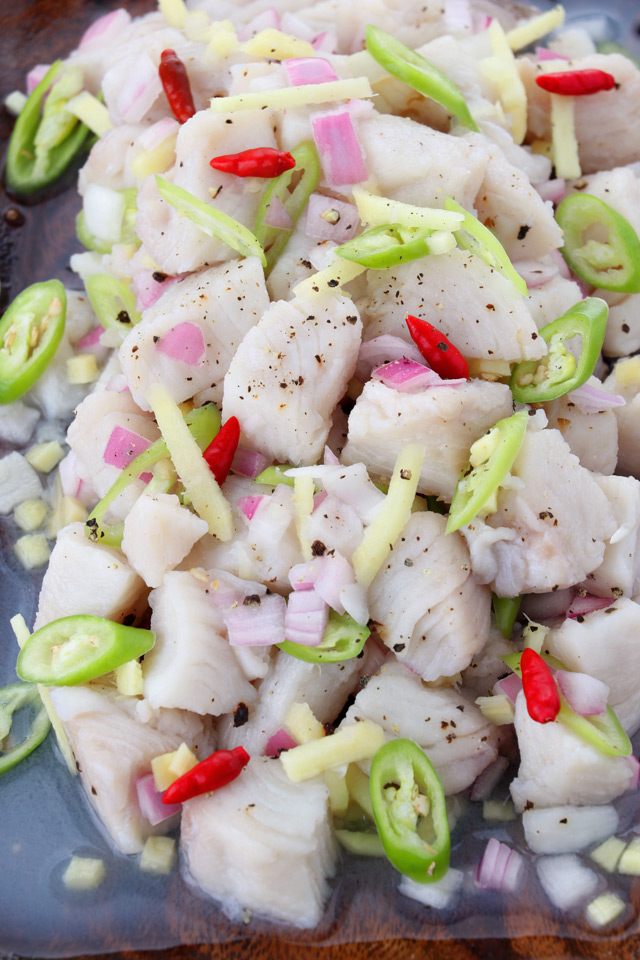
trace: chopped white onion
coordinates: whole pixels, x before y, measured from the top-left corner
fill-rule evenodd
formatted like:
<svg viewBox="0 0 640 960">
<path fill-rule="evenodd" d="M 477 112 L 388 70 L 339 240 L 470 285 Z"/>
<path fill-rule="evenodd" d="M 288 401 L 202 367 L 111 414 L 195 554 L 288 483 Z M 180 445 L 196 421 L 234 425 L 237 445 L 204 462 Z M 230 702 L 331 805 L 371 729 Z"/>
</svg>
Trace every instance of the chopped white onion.
<svg viewBox="0 0 640 960">
<path fill-rule="evenodd" d="M 308 202 L 305 232 L 307 236 L 314 238 L 333 241 L 338 244 L 344 243 L 355 235 L 360 221 L 357 207 L 353 204 L 331 198 L 318 193 L 312 193 Z"/>
<path fill-rule="evenodd" d="M 87 188 L 83 200 L 83 208 L 86 228 L 89 234 L 108 243 L 117 243 L 120 239 L 122 231 L 122 223 L 126 207 L 126 202 L 122 193 L 92 182 Z"/>
<path fill-rule="evenodd" d="M 562 178 L 555 178 L 550 180 L 535 184 L 535 188 L 544 201 L 550 201 L 556 204 L 562 200 L 566 192 L 566 181 Z"/>
<path fill-rule="evenodd" d="M 229 642 L 232 646 L 265 646 L 283 642 L 286 606 L 284 598 L 276 594 L 256 598 L 252 597 L 224 612 L 224 620 L 228 630 Z"/>
<path fill-rule="evenodd" d="M 602 412 L 620 406 L 625 405 L 626 401 L 622 396 L 607 393 L 593 377 L 592 379 L 569 393 L 566 398 L 576 404 L 582 413 L 586 414 Z"/>
<path fill-rule="evenodd" d="M 333 452 L 328 445 L 325 445 L 323 457 L 323 464 L 332 466 L 335 465 L 340 465 L 339 459 Z"/>
<path fill-rule="evenodd" d="M 564 855 L 543 857 L 536 864 L 536 870 L 542 887 L 552 904 L 562 910 L 569 910 L 594 893 L 599 883 L 597 875 L 583 864 L 576 855 L 569 854 Z"/>
<path fill-rule="evenodd" d="M 603 714 L 606 710 L 610 689 L 604 682 L 585 673 L 557 670 L 555 678 L 561 693 L 574 712 L 582 716 L 594 716 Z"/>
<path fill-rule="evenodd" d="M 314 30 L 301 19 L 290 11 L 285 11 L 281 18 L 281 25 L 280 29 L 285 33 L 310 42 L 315 38 Z M 285 61 L 285 64 L 291 61 Z"/>
<path fill-rule="evenodd" d="M 178 121 L 171 117 L 165 117 L 143 131 L 138 138 L 138 143 L 145 151 L 149 152 L 153 150 L 168 138 L 176 135 L 180 127 Z"/>
<path fill-rule="evenodd" d="M 456 895 L 462 888 L 464 880 L 464 875 L 463 871 L 450 867 L 445 874 L 439 881 L 427 883 L 418 883 L 407 877 L 402 876 L 398 889 L 401 894 L 425 905 L 437 909 L 444 909 L 450 905 Z"/>
<path fill-rule="evenodd" d="M 144 118 L 162 91 L 162 86 L 159 76 L 158 70 L 147 53 L 143 52 L 136 57 L 127 72 L 124 83 L 117 97 L 117 109 L 124 123 L 138 123 Z"/>
<path fill-rule="evenodd" d="M 329 606 L 319 595 L 313 587 L 307 590 L 294 592 L 289 596 L 284 623 L 284 637 L 289 641 L 308 646 L 317 646 L 322 642 L 328 621 Z"/>
<path fill-rule="evenodd" d="M 341 594 L 342 588 L 351 583 L 357 583 L 351 563 L 337 551 L 320 558 L 319 570 L 315 580 L 314 588 L 320 597 L 333 609 L 339 614 L 343 614 L 345 610 L 341 600 Z"/>
</svg>

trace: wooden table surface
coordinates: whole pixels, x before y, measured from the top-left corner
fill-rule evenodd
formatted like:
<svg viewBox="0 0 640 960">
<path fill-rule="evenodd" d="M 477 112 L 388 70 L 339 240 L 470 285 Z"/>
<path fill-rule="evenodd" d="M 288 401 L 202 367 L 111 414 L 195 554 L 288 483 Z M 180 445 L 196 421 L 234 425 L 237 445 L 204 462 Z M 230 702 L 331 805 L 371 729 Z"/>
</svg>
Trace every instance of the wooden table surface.
<svg viewBox="0 0 640 960">
<path fill-rule="evenodd" d="M 584 958 L 588 960 L 636 960 L 640 957 L 640 936 L 636 935 L 613 941 L 607 937 L 590 941 L 557 937 L 558 928 L 541 903 L 518 901 L 511 917 L 505 909 L 503 937 L 495 940 L 487 936 L 494 931 L 479 919 L 473 931 L 480 939 L 448 940 L 445 928 L 437 932 L 445 939 L 424 940 L 419 928 L 412 932 L 418 939 L 399 939 L 407 930 L 395 931 L 384 899 L 370 903 L 366 926 L 367 943 L 358 942 L 318 947 L 311 945 L 304 934 L 298 943 L 294 932 L 285 940 L 265 936 L 225 944 L 178 947 L 163 951 L 144 951 L 109 954 L 115 960 L 294 960 L 474 960 L 555 960 L 561 958 Z M 25 71 L 37 62 L 49 62 L 68 51 L 93 19 L 123 4 L 135 15 L 156 7 L 152 0 L 33 0 L 0 0 L 0 93 L 3 98 L 10 90 L 23 88 Z M 71 214 L 78 204 L 72 191 L 47 199 L 34 208 L 17 202 L 0 192 L 0 276 L 3 306 L 26 284 L 53 276 L 68 280 L 69 255 L 76 249 Z M 540 937 L 509 937 L 509 931 L 521 930 L 522 910 L 527 914 L 527 929 L 539 931 Z M 5 110 L 0 110 L 0 137 L 5 144 L 13 125 Z M 5 216 L 8 210 L 19 210 L 20 226 L 9 226 Z M 117 949 L 117 934 L 105 940 L 105 949 Z M 357 929 L 351 932 L 353 941 L 362 935 Z M 189 939 L 188 931 L 180 930 L 183 939 Z M 637 890 L 632 898 L 638 906 Z M 3 924 L 0 904 L 0 932 Z"/>
</svg>

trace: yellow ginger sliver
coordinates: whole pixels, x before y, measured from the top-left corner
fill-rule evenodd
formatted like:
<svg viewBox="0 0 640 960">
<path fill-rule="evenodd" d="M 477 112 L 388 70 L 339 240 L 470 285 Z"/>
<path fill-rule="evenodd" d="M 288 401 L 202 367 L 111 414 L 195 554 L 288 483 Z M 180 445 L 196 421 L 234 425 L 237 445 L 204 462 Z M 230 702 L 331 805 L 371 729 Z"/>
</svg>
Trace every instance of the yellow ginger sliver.
<svg viewBox="0 0 640 960">
<path fill-rule="evenodd" d="M 559 4 L 551 10 L 534 17 L 518 25 L 506 33 L 507 42 L 513 51 L 519 50 L 541 39 L 554 30 L 562 26 L 565 20 L 565 9 Z"/>
<path fill-rule="evenodd" d="M 359 77 L 351 79 L 339 80 L 293 87 L 287 87 L 215 98 L 211 100 L 211 110 L 215 113 L 231 113 L 241 110 L 253 109 L 260 110 L 268 108 L 277 109 L 293 109 L 301 106 L 333 102 L 341 100 L 364 99 L 374 95 L 367 77 Z"/>
<path fill-rule="evenodd" d="M 322 773 L 352 762 L 356 762 L 370 758 L 387 741 L 382 727 L 370 720 L 364 720 L 349 725 L 326 737 L 306 743 L 282 753 L 280 759 L 286 774 L 293 783 L 309 779 Z"/>
<path fill-rule="evenodd" d="M 283 32 L 274 28 L 268 28 L 262 30 L 242 45 L 241 50 L 251 56 L 280 61 L 291 58 L 308 58 L 317 56 L 316 51 L 310 43 L 297 37 Z"/>
</svg>

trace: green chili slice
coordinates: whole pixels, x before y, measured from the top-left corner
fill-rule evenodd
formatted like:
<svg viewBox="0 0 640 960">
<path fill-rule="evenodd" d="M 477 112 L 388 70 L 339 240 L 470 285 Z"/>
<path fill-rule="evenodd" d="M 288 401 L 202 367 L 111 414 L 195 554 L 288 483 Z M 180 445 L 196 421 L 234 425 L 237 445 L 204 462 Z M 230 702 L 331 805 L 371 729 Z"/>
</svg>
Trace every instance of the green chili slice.
<svg viewBox="0 0 640 960">
<path fill-rule="evenodd" d="M 528 292 L 525 281 L 517 272 L 513 266 L 504 248 L 496 236 L 472 214 L 451 197 L 445 197 L 445 209 L 463 214 L 464 220 L 460 228 L 454 231 L 457 240 L 461 247 L 479 257 L 491 267 L 499 272 L 507 279 L 511 281 L 520 294 L 527 296 Z"/>
<path fill-rule="evenodd" d="M 295 658 L 308 662 L 317 663 L 334 663 L 352 659 L 359 656 L 370 633 L 368 627 L 359 624 L 347 614 L 340 615 L 332 610 L 329 615 L 329 621 L 321 644 L 317 646 L 307 646 L 286 640 L 276 646 Z"/>
<path fill-rule="evenodd" d="M 294 477 L 284 475 L 286 471 L 292 469 L 294 465 L 288 464 L 281 464 L 268 467 L 255 477 L 254 482 L 260 484 L 271 486 L 276 486 L 280 484 L 285 484 L 293 488 L 295 484 Z"/>
<path fill-rule="evenodd" d="M 441 71 L 424 57 L 402 43 L 394 37 L 369 23 L 366 27 L 366 49 L 377 62 L 390 74 L 425 96 L 439 103 L 465 126 L 477 132 L 478 128 L 471 114 L 460 89 Z"/>
<path fill-rule="evenodd" d="M 507 476 L 515 460 L 524 439 L 528 418 L 527 412 L 520 412 L 498 422 L 471 447 L 469 461 L 462 473 L 454 493 L 446 529 L 446 533 L 450 533 L 469 523 L 483 507 L 488 512 L 495 512 L 496 507 L 495 500 L 499 488 Z"/>
<path fill-rule="evenodd" d="M 187 190 L 170 183 L 158 173 L 155 178 L 160 194 L 180 215 L 189 218 L 204 233 L 219 240 L 238 252 L 244 257 L 257 256 L 266 267 L 266 261 L 264 251 L 257 237 L 244 225 L 211 205 L 199 199 Z"/>
<path fill-rule="evenodd" d="M 266 253 L 266 267 L 265 274 L 268 275 L 283 252 L 298 220 L 311 194 L 315 190 L 320 178 L 321 168 L 315 145 L 310 141 L 305 141 L 292 150 L 291 154 L 296 162 L 296 166 L 268 182 L 261 199 L 254 231 L 256 236 Z M 278 228 L 268 225 L 265 221 L 270 206 L 276 199 L 281 203 L 292 221 L 291 228 Z"/>
<path fill-rule="evenodd" d="M 372 228 L 335 249 L 336 255 L 373 269 L 383 269 L 424 257 L 430 253 L 429 238 L 433 231 L 423 228 L 407 227 L 397 223 Z"/>
<path fill-rule="evenodd" d="M 9 144 L 6 167 L 6 178 L 9 189 L 19 195 L 28 196 L 55 182 L 70 165 L 85 144 L 89 129 L 64 109 L 68 100 L 78 92 L 78 72 L 65 67 L 62 61 L 56 61 L 30 95 L 16 122 Z M 47 102 L 42 110 L 44 96 L 48 93 Z M 80 74 L 80 88 L 83 81 Z"/>
<path fill-rule="evenodd" d="M 640 293 L 640 240 L 631 224 L 619 213 L 603 201 L 589 194 L 573 194 L 562 201 L 556 212 L 556 219 L 564 234 L 564 245 L 561 249 L 564 259 L 575 274 L 587 283 L 600 288 L 623 293 Z"/>
<path fill-rule="evenodd" d="M 496 624 L 502 635 L 506 639 L 510 639 L 512 634 L 514 625 L 520 608 L 522 597 L 520 596 L 513 598 L 501 598 L 492 593 L 492 605 Z"/>
<path fill-rule="evenodd" d="M 424 751 L 414 742 L 408 739 L 397 739 L 388 742 L 377 751 L 372 760 L 370 779 L 371 798 L 376 825 L 387 857 L 400 872 L 419 883 L 433 882 L 441 879 L 448 870 L 450 855 L 450 836 L 444 792 L 439 777 Z M 424 826 L 430 827 L 430 835 L 426 840 Z"/>
<path fill-rule="evenodd" d="M 10 305 L 0 321 L 0 404 L 6 404 L 18 399 L 37 381 L 53 358 L 64 333 L 66 310 L 66 296 L 64 288 L 58 280 L 52 280 L 30 286 L 20 293 Z"/>
<path fill-rule="evenodd" d="M 363 831 L 347 829 L 336 829 L 335 833 L 338 840 L 342 847 L 348 851 L 360 856 L 371 857 L 385 857 L 385 849 L 377 833 L 372 831 Z"/>
<path fill-rule="evenodd" d="M 45 738 L 50 728 L 50 721 L 35 684 L 20 682 L 0 688 L 0 745 L 5 741 L 5 748 L 0 751 L 0 775 L 13 768 L 37 748 Z M 20 741 L 13 744 L 9 738 L 14 722 L 14 714 L 23 709 L 30 711 L 30 721 L 27 733 Z"/>
<path fill-rule="evenodd" d="M 592 375 L 600 355 L 605 336 L 608 313 L 608 306 L 604 300 L 592 297 L 580 301 L 562 316 L 541 329 L 539 334 L 549 346 L 549 353 L 539 361 L 524 361 L 515 365 L 511 373 L 510 386 L 515 400 L 526 403 L 550 401 L 562 396 L 584 384 Z M 564 344 L 576 336 L 581 337 L 581 349 L 578 362 Z"/>
<path fill-rule="evenodd" d="M 75 615 L 56 620 L 42 627 L 30 636 L 19 653 L 16 670 L 21 679 L 48 685 L 76 685 L 100 677 L 127 662 L 146 654 L 155 644 L 155 634 L 151 631 L 115 623 L 109 620 L 88 615 Z"/>
<path fill-rule="evenodd" d="M 85 282 L 86 291 L 92 306 L 101 325 L 106 329 L 114 328 L 120 330 L 125 337 L 131 329 L 132 325 L 138 324 L 142 319 L 140 314 L 137 310 L 135 297 L 130 288 L 125 282 L 105 273 L 90 275 Z"/>
<path fill-rule="evenodd" d="M 130 484 L 159 461 L 170 457 L 164 438 L 159 438 L 125 467 L 108 492 L 96 506 L 85 523 L 85 535 L 93 541 L 109 546 L 120 547 L 125 526 L 122 521 L 112 524 L 106 523 L 105 518 L 112 503 Z M 220 416 L 217 407 L 210 402 L 201 407 L 193 410 L 185 415 L 185 422 L 201 450 L 205 450 L 220 429 Z"/>
<path fill-rule="evenodd" d="M 138 191 L 134 188 L 127 188 L 119 191 L 125 197 L 125 210 L 122 225 L 121 235 L 118 241 L 119 243 L 140 246 L 141 242 L 136 233 L 137 197 Z M 86 249 L 95 251 L 106 255 L 112 251 L 113 244 L 92 235 L 87 230 L 84 210 L 80 210 L 76 218 L 76 234 L 78 239 Z"/>
</svg>

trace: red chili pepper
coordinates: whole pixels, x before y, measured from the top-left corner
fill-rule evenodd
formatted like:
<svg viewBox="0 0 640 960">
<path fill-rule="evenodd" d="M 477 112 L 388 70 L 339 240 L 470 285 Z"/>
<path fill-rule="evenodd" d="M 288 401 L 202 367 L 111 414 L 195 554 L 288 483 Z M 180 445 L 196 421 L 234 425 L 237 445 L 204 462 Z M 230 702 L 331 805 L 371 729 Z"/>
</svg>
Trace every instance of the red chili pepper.
<svg viewBox="0 0 640 960">
<path fill-rule="evenodd" d="M 181 803 L 191 798 L 224 786 L 237 778 L 250 759 L 249 755 L 243 747 L 239 746 L 232 751 L 218 750 L 180 777 L 169 786 L 162 796 L 162 803 L 171 804 Z"/>
<path fill-rule="evenodd" d="M 221 428 L 204 452 L 203 455 L 218 484 L 222 486 L 228 475 L 239 443 L 240 433 L 240 425 L 238 419 L 232 416 Z"/>
<path fill-rule="evenodd" d="M 212 159 L 209 164 L 215 169 L 241 177 L 275 178 L 286 171 L 295 167 L 296 162 L 291 153 L 268 147 L 254 148 L 236 154 L 219 156 Z"/>
<path fill-rule="evenodd" d="M 426 321 L 407 314 L 406 319 L 411 337 L 430 367 L 444 379 L 469 378 L 469 370 L 467 362 L 456 347 L 435 327 Z"/>
<path fill-rule="evenodd" d="M 525 648 L 521 658 L 521 668 L 523 688 L 529 715 L 536 722 L 545 723 L 554 721 L 560 709 L 560 698 L 557 686 L 550 669 L 540 655 L 530 648 Z"/>
<path fill-rule="evenodd" d="M 542 74 L 536 77 L 536 82 L 539 87 L 548 92 L 565 96 L 581 96 L 593 94 L 602 91 L 610 90 L 616 86 L 616 80 L 610 73 L 597 69 L 582 69 L 584 70 L 568 71 Z"/>
<path fill-rule="evenodd" d="M 182 124 L 192 117 L 196 112 L 191 89 L 189 78 L 184 64 L 172 49 L 166 49 L 161 54 L 161 61 L 159 67 L 159 75 L 163 88 L 172 111 L 177 120 Z"/>
</svg>

